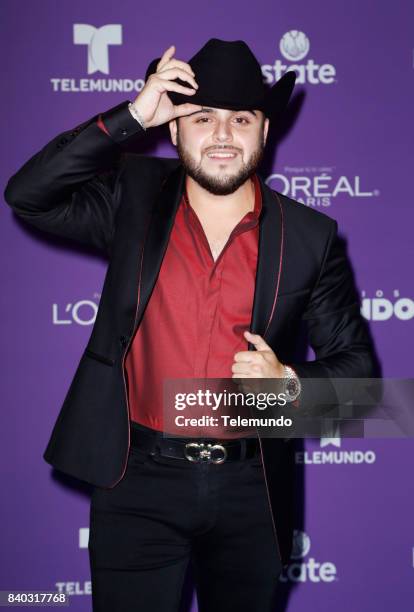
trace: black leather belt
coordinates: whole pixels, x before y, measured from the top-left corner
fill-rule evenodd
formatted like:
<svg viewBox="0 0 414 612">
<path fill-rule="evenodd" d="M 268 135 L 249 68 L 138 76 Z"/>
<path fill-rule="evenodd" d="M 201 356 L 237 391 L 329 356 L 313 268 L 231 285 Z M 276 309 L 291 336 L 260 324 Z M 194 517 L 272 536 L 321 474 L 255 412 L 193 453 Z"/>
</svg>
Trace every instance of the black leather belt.
<svg viewBox="0 0 414 612">
<path fill-rule="evenodd" d="M 164 437 L 163 433 L 131 422 L 131 447 L 153 454 L 159 454 L 165 457 L 177 458 L 194 462 L 206 462 L 218 464 L 228 461 L 237 461 L 252 458 L 260 453 L 258 438 L 241 438 L 229 440 L 203 438 L 184 438 L 178 437 L 170 438 Z"/>
</svg>

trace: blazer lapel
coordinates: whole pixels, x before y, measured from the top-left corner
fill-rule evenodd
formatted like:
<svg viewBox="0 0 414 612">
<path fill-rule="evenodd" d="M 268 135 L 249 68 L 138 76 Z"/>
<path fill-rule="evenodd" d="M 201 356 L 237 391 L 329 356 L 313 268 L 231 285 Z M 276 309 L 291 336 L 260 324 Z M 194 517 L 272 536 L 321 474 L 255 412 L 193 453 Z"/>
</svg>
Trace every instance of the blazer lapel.
<svg viewBox="0 0 414 612">
<path fill-rule="evenodd" d="M 250 331 L 262 336 L 266 334 L 274 315 L 282 270 L 284 238 L 283 209 L 279 197 L 264 182 L 258 174 L 262 196 L 262 209 L 259 224 L 259 239 L 255 289 Z M 253 350 L 254 346 L 249 343 L 249 350 Z"/>
<path fill-rule="evenodd" d="M 140 275 L 138 292 L 139 302 L 134 332 L 137 328 L 158 276 L 162 261 L 166 250 L 178 207 L 185 188 L 185 172 L 183 167 L 180 163 L 167 177 L 156 201 L 145 239 L 142 266 L 142 271 Z"/>
</svg>

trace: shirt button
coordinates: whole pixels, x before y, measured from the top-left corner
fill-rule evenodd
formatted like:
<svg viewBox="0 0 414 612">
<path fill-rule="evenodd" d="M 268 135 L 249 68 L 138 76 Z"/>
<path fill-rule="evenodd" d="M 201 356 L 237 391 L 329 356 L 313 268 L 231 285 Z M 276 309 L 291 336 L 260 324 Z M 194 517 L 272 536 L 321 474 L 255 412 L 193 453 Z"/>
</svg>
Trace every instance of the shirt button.
<svg viewBox="0 0 414 612">
<path fill-rule="evenodd" d="M 121 131 L 121 133 L 123 136 L 127 135 L 128 131 L 127 133 L 127 129 L 123 128 Z"/>
</svg>

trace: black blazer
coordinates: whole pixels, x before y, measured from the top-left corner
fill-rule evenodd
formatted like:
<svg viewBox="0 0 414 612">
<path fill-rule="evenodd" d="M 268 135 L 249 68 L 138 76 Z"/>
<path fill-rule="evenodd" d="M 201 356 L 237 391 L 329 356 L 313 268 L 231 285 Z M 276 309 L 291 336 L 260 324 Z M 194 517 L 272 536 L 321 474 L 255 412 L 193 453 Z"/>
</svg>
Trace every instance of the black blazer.
<svg viewBox="0 0 414 612">
<path fill-rule="evenodd" d="M 65 398 L 43 458 L 57 469 L 99 487 L 114 487 L 124 476 L 129 452 L 129 418 L 124 367 L 125 354 L 139 325 L 157 277 L 184 187 L 185 175 L 179 159 L 159 158 L 127 152 L 127 145 L 146 134 L 130 114 L 125 101 L 102 114 L 111 136 L 106 135 L 97 125 L 98 114 L 72 130 L 61 133 L 30 159 L 9 180 L 5 190 L 5 200 L 20 218 L 41 230 L 95 247 L 107 257 L 109 261 L 95 323 Z M 369 334 L 360 313 L 360 304 L 344 247 L 337 234 L 337 222 L 327 215 L 309 208 L 269 188 L 259 175 L 262 194 L 259 248 L 251 331 L 262 335 L 281 361 L 292 365 L 302 378 L 373 377 L 374 360 Z M 288 564 L 292 543 L 294 496 L 294 445 L 288 440 L 263 438 L 261 442 L 264 468 L 279 550 L 284 565 Z M 298 363 L 295 357 L 296 340 L 304 323 L 316 357 L 315 361 Z"/>
</svg>

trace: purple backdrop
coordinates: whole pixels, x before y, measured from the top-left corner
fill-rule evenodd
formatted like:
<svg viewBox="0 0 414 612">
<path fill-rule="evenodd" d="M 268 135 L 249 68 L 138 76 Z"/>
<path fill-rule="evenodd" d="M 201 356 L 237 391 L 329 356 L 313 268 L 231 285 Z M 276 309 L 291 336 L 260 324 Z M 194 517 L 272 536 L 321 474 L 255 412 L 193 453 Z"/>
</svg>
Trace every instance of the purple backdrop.
<svg viewBox="0 0 414 612">
<path fill-rule="evenodd" d="M 391 3 L 364 0 L 299 2 L 257 0 L 253 5 L 232 0 L 204 5 L 183 1 L 178 3 L 96 2 L 43 0 L 38 2 L 3 0 L 1 26 L 3 88 L 2 137 L 2 183 L 53 136 L 120 102 L 137 96 L 148 62 L 174 43 L 178 59 L 188 60 L 210 37 L 246 40 L 256 54 L 268 80 L 295 63 L 301 75 L 296 91 L 297 118 L 278 149 L 267 179 L 271 187 L 337 218 L 355 269 L 365 317 L 369 319 L 385 377 L 413 377 L 412 353 L 414 305 L 411 272 L 413 261 L 412 227 L 414 218 L 408 180 L 413 168 L 414 5 L 407 0 Z M 89 497 L 53 472 L 41 457 L 65 394 L 91 330 L 106 265 L 96 257 L 33 232 L 15 220 L 5 204 L 1 209 L 3 358 L 2 371 L 2 553 L 0 590 L 59 590 L 72 594 L 71 610 L 91 610 L 89 561 L 87 552 Z M 280 609 L 285 591 L 289 592 L 285 609 L 348 612 L 350 604 L 360 612 L 411 610 L 414 587 L 414 494 L 411 475 L 413 440 L 341 439 L 329 433 L 325 439 L 306 441 L 304 454 L 297 455 L 298 469 L 304 469 L 305 512 L 296 534 L 293 563 L 282 579 Z M 175 150 L 166 140 L 149 151 L 156 155 L 175 156 Z M 99 37 L 94 30 L 109 24 L 114 25 Z M 114 81 L 121 83 L 121 91 L 106 86 Z"/>
</svg>

